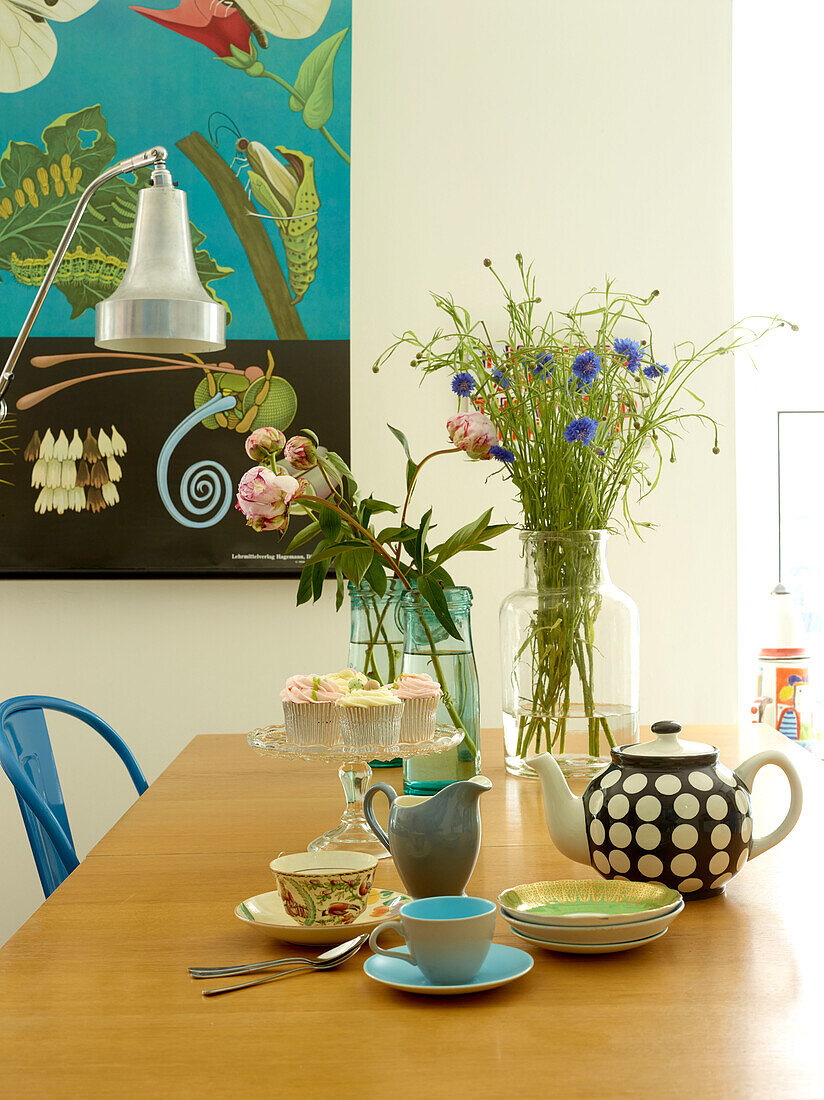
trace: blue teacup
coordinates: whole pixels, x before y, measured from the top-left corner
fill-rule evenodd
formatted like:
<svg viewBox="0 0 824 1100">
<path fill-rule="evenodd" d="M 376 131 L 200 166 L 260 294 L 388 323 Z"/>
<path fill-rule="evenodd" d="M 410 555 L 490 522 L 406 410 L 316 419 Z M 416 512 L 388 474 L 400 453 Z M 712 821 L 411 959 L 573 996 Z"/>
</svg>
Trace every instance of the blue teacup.
<svg viewBox="0 0 824 1100">
<path fill-rule="evenodd" d="M 444 896 L 415 900 L 404 904 L 399 911 L 399 919 L 382 923 L 371 933 L 369 943 L 374 952 L 418 967 L 431 983 L 441 985 L 456 985 L 470 982 L 485 962 L 493 936 L 497 909 L 496 904 L 485 899 L 465 896 Z M 378 941 L 382 933 L 391 928 L 406 941 L 408 953 L 379 947 Z"/>
</svg>

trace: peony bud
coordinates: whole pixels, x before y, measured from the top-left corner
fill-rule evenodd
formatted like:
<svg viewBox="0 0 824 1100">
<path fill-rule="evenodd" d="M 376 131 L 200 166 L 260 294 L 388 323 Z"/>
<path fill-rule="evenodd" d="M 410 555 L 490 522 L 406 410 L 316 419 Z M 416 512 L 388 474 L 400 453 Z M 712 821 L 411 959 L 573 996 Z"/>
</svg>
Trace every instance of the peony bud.
<svg viewBox="0 0 824 1100">
<path fill-rule="evenodd" d="M 497 443 L 497 433 L 491 420 L 484 414 L 477 411 L 458 412 L 447 420 L 447 432 L 455 447 L 466 452 L 471 459 L 485 459 L 489 457 L 490 448 Z"/>
<path fill-rule="evenodd" d="M 284 451 L 284 458 L 295 471 L 307 471 L 317 466 L 317 448 L 312 440 L 304 436 L 297 435 L 290 438 L 286 443 Z"/>
<path fill-rule="evenodd" d="M 285 435 L 275 427 L 263 427 L 253 431 L 246 439 L 245 446 L 246 452 L 250 459 L 257 462 L 264 462 L 268 458 L 279 453 L 284 447 L 286 442 Z"/>
</svg>

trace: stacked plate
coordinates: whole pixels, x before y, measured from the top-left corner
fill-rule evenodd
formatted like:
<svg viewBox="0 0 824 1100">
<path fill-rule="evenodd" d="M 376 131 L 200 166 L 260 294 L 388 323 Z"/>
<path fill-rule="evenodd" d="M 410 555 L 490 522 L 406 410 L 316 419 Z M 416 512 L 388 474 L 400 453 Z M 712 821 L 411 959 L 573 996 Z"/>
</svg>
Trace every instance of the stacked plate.
<svg viewBox="0 0 824 1100">
<path fill-rule="evenodd" d="M 633 882 L 616 879 L 595 881 L 581 880 L 560 880 L 531 883 L 512 887 L 502 892 L 497 899 L 502 915 L 518 938 L 553 951 L 577 954 L 596 954 L 625 951 L 652 943 L 665 935 L 671 923 L 684 908 L 683 898 L 677 891 L 658 884 Z"/>
</svg>

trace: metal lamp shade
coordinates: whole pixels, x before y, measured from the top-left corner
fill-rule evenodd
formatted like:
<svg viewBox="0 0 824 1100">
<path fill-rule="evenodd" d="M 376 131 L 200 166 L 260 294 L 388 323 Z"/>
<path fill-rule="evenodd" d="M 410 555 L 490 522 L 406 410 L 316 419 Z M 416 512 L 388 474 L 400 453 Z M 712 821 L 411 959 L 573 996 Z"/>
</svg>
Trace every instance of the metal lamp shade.
<svg viewBox="0 0 824 1100">
<path fill-rule="evenodd" d="M 211 298 L 201 284 L 195 267 L 185 193 L 175 188 L 167 171 L 155 172 L 152 186 L 140 191 L 128 264 L 121 283 L 111 296 L 96 305 L 96 345 L 113 351 L 155 353 L 208 352 L 225 348 L 225 308 Z"/>
</svg>

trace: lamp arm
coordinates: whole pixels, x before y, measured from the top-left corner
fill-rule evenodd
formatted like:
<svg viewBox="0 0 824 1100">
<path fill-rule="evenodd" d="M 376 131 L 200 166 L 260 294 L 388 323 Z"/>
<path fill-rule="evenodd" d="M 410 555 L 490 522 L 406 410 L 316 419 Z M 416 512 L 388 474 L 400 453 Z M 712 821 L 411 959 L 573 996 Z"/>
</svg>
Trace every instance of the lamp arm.
<svg viewBox="0 0 824 1100">
<path fill-rule="evenodd" d="M 51 261 L 0 375 L 0 424 L 6 419 L 8 409 L 3 397 L 13 376 L 14 369 L 25 342 L 28 337 L 45 298 L 52 284 L 89 201 L 101 185 L 120 174 L 131 172 L 151 164 L 164 168 L 168 150 L 161 146 L 156 146 L 135 156 L 120 162 L 106 169 L 91 182 L 82 193 Z"/>
</svg>

